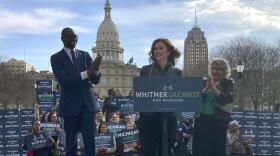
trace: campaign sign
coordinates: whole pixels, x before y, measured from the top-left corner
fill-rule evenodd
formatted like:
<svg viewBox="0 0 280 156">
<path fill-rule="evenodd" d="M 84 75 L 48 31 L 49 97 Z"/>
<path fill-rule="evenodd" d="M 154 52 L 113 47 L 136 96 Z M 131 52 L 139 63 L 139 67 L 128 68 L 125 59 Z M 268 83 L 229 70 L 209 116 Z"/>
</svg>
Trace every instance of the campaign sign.
<svg viewBox="0 0 280 156">
<path fill-rule="evenodd" d="M 184 119 L 189 119 L 194 118 L 195 114 L 195 112 L 179 112 L 178 116 L 181 121 L 186 120 Z"/>
<path fill-rule="evenodd" d="M 107 126 L 107 128 L 109 132 L 115 134 L 113 135 L 117 135 L 118 132 L 124 130 L 125 129 L 125 125 L 124 124 L 112 123 L 108 123 Z"/>
<path fill-rule="evenodd" d="M 37 92 L 52 91 L 53 89 L 53 84 L 52 80 L 37 80 L 35 86 Z"/>
<path fill-rule="evenodd" d="M 114 146 L 113 134 L 108 132 L 109 133 L 99 133 L 95 135 L 95 147 L 98 148 L 103 147 L 110 148 Z"/>
<path fill-rule="evenodd" d="M 0 139 L 0 156 L 4 155 L 4 139 Z"/>
<path fill-rule="evenodd" d="M 240 111 L 235 111 L 231 113 L 231 117 L 233 121 L 234 120 L 238 121 L 238 122 L 242 128 L 243 124 L 244 126 L 244 112 Z"/>
<path fill-rule="evenodd" d="M 133 142 L 138 143 L 140 141 L 139 138 L 139 130 L 135 129 L 130 129 L 132 130 L 125 130 L 117 133 L 118 143 L 120 145 L 132 143 L 135 143 Z"/>
<path fill-rule="evenodd" d="M 33 118 L 34 116 L 34 109 L 20 109 L 20 118 Z"/>
<path fill-rule="evenodd" d="M 280 155 L 280 113 L 278 112 L 272 114 L 272 129 L 271 133 L 272 137 L 272 153 L 270 154 L 275 155 Z"/>
<path fill-rule="evenodd" d="M 103 101 L 98 99 L 96 103 L 97 109 L 98 110 L 102 110 L 104 105 L 104 102 Z"/>
<path fill-rule="evenodd" d="M 5 126 L 4 131 L 4 136 L 6 139 L 9 138 L 7 139 L 12 138 L 19 138 L 20 136 L 20 129 L 18 125 L 18 128 L 6 128 Z"/>
<path fill-rule="evenodd" d="M 129 96 L 123 96 L 121 97 L 114 97 L 112 101 L 116 101 L 117 108 L 119 109 L 121 113 L 130 113 L 134 112 L 134 109 L 133 98 L 132 98 Z"/>
<path fill-rule="evenodd" d="M 0 125 L 0 140 L 3 139 L 4 139 L 4 129 L 3 125 Z"/>
<path fill-rule="evenodd" d="M 60 92 L 55 92 L 55 102 L 56 100 L 55 105 L 58 105 L 60 101 L 61 96 Z"/>
<path fill-rule="evenodd" d="M 8 110 L 4 111 L 4 119 L 5 125 L 10 124 L 8 125 L 13 124 L 15 123 L 9 123 L 9 121 L 13 121 L 17 122 L 18 125 L 19 119 L 19 110 L 17 109 L 11 109 L 13 110 Z"/>
<path fill-rule="evenodd" d="M 60 123 L 54 123 L 49 122 L 45 123 L 41 123 L 41 125 L 42 131 L 43 131 L 51 136 L 57 136 L 59 135 L 59 131 L 58 133 L 57 129 L 60 128 Z"/>
<path fill-rule="evenodd" d="M 271 142 L 268 138 L 266 139 L 259 139 L 257 146 L 256 150 L 255 148 L 255 153 L 257 153 L 259 155 L 271 155 L 272 151 L 273 151 Z"/>
<path fill-rule="evenodd" d="M 201 112 L 202 104 L 202 96 L 201 92 L 202 88 L 202 77 L 134 77 L 133 88 L 134 86 L 134 111 L 139 112 L 197 112 Z"/>
<path fill-rule="evenodd" d="M 43 105 L 41 104 L 52 104 L 52 106 L 55 100 L 55 93 L 53 92 L 41 92 L 37 93 L 37 94 L 36 98 L 39 103 L 39 104 Z"/>
<path fill-rule="evenodd" d="M 20 127 L 21 131 L 24 130 L 29 130 L 29 132 L 32 128 L 32 124 L 34 119 L 32 118 L 22 118 L 20 123 Z"/>
<path fill-rule="evenodd" d="M 33 133 L 29 135 L 25 136 L 24 141 L 25 144 L 28 150 L 35 150 L 47 147 L 50 147 L 51 146 L 51 142 L 49 137 L 46 133 L 42 132 L 41 132 L 37 134 L 35 134 Z"/>
<path fill-rule="evenodd" d="M 9 155 L 13 156 L 18 155 L 22 154 L 21 153 L 21 146 L 20 139 L 16 139 L 18 138 L 14 139 L 5 139 L 5 154 L 6 156 Z"/>
<path fill-rule="evenodd" d="M 280 155 L 280 141 L 278 138 L 277 140 L 273 139 L 272 144 L 272 150 L 271 154 L 274 155 Z"/>
<path fill-rule="evenodd" d="M 4 115 L 3 117 L 4 111 L 5 110 L 0 110 L 0 125 L 2 125 L 4 121 Z"/>
</svg>

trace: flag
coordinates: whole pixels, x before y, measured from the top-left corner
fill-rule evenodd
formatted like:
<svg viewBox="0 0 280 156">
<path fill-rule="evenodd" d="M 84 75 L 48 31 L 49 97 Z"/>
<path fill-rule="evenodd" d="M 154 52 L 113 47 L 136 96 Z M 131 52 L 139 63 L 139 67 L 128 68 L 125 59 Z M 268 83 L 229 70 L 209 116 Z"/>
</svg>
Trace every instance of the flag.
<svg viewBox="0 0 280 156">
<path fill-rule="evenodd" d="M 130 64 L 134 63 L 133 62 L 133 57 L 131 57 L 127 63 L 127 65 Z"/>
</svg>

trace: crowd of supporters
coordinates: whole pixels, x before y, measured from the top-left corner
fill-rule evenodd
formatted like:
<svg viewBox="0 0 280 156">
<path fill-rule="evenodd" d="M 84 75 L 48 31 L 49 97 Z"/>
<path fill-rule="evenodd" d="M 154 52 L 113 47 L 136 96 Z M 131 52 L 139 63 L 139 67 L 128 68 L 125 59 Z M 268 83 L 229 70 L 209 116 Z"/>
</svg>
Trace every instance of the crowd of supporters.
<svg viewBox="0 0 280 156">
<path fill-rule="evenodd" d="M 141 147 L 140 140 L 131 143 L 125 144 L 119 144 L 118 139 L 115 132 L 111 132 L 107 126 L 113 124 L 120 125 L 124 125 L 124 130 L 137 130 L 137 120 L 139 117 L 139 113 L 134 112 L 132 113 L 125 113 L 121 112 L 115 105 L 112 105 L 112 98 L 116 96 L 123 96 L 120 90 L 111 88 L 107 91 L 109 96 L 103 99 L 99 99 L 98 93 L 96 91 L 95 94 L 99 101 L 104 101 L 104 105 L 102 109 L 98 109 L 95 113 L 95 117 L 96 135 L 101 134 L 106 134 L 115 133 L 113 136 L 113 143 L 111 147 L 96 147 L 96 156 L 140 156 Z M 42 130 L 40 125 L 43 123 L 58 123 L 62 126 L 56 129 L 58 135 L 49 135 L 49 139 L 50 145 L 46 147 L 40 149 L 30 150 L 26 148 L 26 141 L 25 144 L 24 149 L 28 151 L 29 156 L 34 156 L 38 155 L 42 156 L 46 155 L 51 156 L 57 156 L 65 154 L 65 134 L 63 130 L 63 120 L 57 117 L 57 113 L 55 110 L 46 112 L 39 117 L 39 107 L 36 103 L 34 107 L 35 111 L 35 118 L 33 123 L 32 130 L 33 135 L 39 134 Z M 192 155 L 192 144 L 195 118 L 183 118 L 182 120 L 178 120 L 177 129 L 177 140 L 172 149 L 176 156 L 180 156 L 181 155 L 188 156 Z M 245 153 L 248 155 L 252 155 L 252 151 L 249 146 L 247 141 L 241 142 L 239 137 L 240 133 L 238 122 L 235 121 L 230 123 L 227 135 L 227 149 L 228 155 L 234 155 L 234 153 Z M 77 145 L 78 151 L 77 155 L 83 155 L 83 149 L 78 140 Z M 129 96 L 133 96 L 133 91 L 131 91 Z"/>
</svg>

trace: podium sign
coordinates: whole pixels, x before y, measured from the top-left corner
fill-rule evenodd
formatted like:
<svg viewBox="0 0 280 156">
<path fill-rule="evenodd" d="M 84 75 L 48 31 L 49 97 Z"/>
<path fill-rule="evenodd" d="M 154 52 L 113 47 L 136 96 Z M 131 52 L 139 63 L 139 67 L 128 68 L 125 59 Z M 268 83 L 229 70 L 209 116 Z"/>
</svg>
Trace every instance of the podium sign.
<svg viewBox="0 0 280 156">
<path fill-rule="evenodd" d="M 202 83 L 203 81 L 201 77 L 135 77 L 133 82 L 134 92 L 134 111 L 137 112 L 200 112 L 202 107 L 202 93 L 201 95 L 202 87 Z"/>
</svg>

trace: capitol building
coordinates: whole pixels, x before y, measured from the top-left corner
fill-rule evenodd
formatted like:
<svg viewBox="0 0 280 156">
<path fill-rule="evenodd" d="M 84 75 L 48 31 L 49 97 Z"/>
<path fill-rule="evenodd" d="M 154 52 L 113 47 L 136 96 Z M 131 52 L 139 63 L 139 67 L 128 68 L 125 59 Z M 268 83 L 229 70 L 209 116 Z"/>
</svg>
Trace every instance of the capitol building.
<svg viewBox="0 0 280 156">
<path fill-rule="evenodd" d="M 94 59 L 99 52 L 103 57 L 103 62 L 101 65 L 101 70 L 102 76 L 99 84 L 95 86 L 95 89 L 99 94 L 101 98 L 108 95 L 107 90 L 110 88 L 119 88 L 122 92 L 123 96 L 127 96 L 133 88 L 133 77 L 138 76 L 140 71 L 140 70 L 137 66 L 130 63 L 126 65 L 123 60 L 124 50 L 121 46 L 119 38 L 119 33 L 117 27 L 111 18 L 111 8 L 110 1 L 106 0 L 105 7 L 104 6 L 105 15 L 104 19 L 100 25 L 97 32 L 96 41 L 96 45 L 92 47 L 92 55 Z"/>
</svg>

